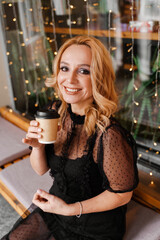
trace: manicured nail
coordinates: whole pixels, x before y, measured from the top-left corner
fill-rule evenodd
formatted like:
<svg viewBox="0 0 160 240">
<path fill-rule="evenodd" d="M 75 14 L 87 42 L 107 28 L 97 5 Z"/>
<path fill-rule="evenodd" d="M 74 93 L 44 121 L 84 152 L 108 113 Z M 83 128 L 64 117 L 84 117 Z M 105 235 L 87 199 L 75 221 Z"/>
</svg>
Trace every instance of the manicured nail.
<svg viewBox="0 0 160 240">
<path fill-rule="evenodd" d="M 41 135 L 38 135 L 38 138 L 41 138 Z"/>
<path fill-rule="evenodd" d="M 41 128 L 38 128 L 38 132 L 41 132 Z"/>
<path fill-rule="evenodd" d="M 37 191 L 38 194 L 41 194 L 42 192 L 39 188 Z"/>
</svg>

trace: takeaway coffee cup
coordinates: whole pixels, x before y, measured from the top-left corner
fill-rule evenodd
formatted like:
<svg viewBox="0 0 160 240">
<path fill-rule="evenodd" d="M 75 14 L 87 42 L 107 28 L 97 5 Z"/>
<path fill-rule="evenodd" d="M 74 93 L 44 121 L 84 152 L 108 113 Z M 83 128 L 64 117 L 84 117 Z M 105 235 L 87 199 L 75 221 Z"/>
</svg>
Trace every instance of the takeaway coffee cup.
<svg viewBox="0 0 160 240">
<path fill-rule="evenodd" d="M 47 144 L 54 143 L 56 140 L 58 127 L 58 123 L 60 115 L 55 110 L 51 109 L 47 110 L 45 110 L 37 111 L 36 116 L 36 121 L 40 122 L 39 123 L 39 127 L 43 129 L 42 134 L 41 132 L 42 137 L 38 140 L 40 143 Z"/>
</svg>

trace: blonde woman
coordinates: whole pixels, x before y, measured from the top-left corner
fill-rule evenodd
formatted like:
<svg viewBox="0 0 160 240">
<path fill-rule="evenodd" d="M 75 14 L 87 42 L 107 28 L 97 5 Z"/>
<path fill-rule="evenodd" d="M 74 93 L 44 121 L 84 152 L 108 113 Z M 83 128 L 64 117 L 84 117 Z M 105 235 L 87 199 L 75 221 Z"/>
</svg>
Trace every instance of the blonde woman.
<svg viewBox="0 0 160 240">
<path fill-rule="evenodd" d="M 37 207 L 26 219 L 19 222 L 4 239 L 8 239 L 61 240 L 122 240 L 125 232 L 125 222 L 126 206 L 132 196 L 132 192 L 138 183 L 138 177 L 136 163 L 136 153 L 135 142 L 129 133 L 118 124 L 112 116 L 115 112 L 117 108 L 117 96 L 114 85 L 115 76 L 110 56 L 108 52 L 101 42 L 93 37 L 77 36 L 67 41 L 60 49 L 54 62 L 54 78 L 50 79 L 46 82 L 47 86 L 56 88 L 62 103 L 59 110 L 61 117 L 61 127 L 58 133 L 57 140 L 54 144 L 46 145 L 39 143 L 37 139 L 41 137 L 41 130 L 36 121 L 31 121 L 27 136 L 22 142 L 32 146 L 32 152 L 30 157 L 31 165 L 36 172 L 41 175 L 50 169 L 50 173 L 54 180 L 53 185 L 48 193 L 39 188 L 33 198 L 33 202 Z"/>
</svg>

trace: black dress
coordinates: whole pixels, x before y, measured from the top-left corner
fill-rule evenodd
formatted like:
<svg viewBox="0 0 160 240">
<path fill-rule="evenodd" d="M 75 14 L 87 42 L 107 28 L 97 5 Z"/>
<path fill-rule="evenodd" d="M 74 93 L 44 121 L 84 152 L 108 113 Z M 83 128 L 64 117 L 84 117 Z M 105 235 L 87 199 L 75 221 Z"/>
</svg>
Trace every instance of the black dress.
<svg viewBox="0 0 160 240">
<path fill-rule="evenodd" d="M 85 200 L 93 197 L 101 193 L 106 190 L 117 193 L 121 193 L 131 191 L 138 185 L 138 176 L 136 164 L 137 155 L 135 142 L 129 133 L 124 129 L 113 119 L 110 120 L 111 124 L 103 133 L 98 129 L 95 134 L 88 138 L 86 133 L 83 127 L 85 116 L 78 116 L 71 112 L 70 106 L 63 124 L 63 128 L 58 133 L 57 140 L 55 144 L 46 145 L 46 151 L 47 159 L 50 169 L 50 174 L 54 182 L 49 192 L 59 197 L 68 203 L 72 203 Z M 79 219 L 75 216 L 65 216 L 44 212 L 40 209 L 36 207 L 26 219 L 20 219 L 14 226 L 10 233 L 1 239 L 22 240 L 110 240 L 122 240 L 125 232 L 125 225 L 126 205 L 125 205 L 112 210 L 97 213 L 83 214 Z"/>
</svg>

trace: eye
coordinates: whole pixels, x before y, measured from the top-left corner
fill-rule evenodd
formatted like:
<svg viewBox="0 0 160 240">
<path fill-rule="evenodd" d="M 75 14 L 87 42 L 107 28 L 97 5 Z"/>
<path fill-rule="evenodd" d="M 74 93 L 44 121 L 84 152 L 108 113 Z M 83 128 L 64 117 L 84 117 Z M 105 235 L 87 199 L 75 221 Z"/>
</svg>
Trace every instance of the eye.
<svg viewBox="0 0 160 240">
<path fill-rule="evenodd" d="M 82 68 L 81 68 L 77 71 L 80 73 L 85 75 L 89 75 L 90 73 L 90 71 L 86 69 Z"/>
<path fill-rule="evenodd" d="M 60 70 L 64 72 L 67 72 L 68 71 L 68 67 L 64 66 L 60 67 Z"/>
</svg>

